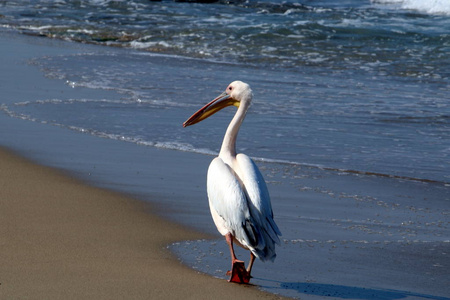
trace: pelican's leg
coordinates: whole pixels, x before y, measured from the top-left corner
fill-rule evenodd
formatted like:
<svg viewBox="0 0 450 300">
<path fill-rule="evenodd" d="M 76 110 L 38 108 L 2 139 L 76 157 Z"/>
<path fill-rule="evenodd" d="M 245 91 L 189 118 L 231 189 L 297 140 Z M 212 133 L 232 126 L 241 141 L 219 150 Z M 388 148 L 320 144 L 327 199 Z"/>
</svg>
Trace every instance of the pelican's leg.
<svg viewBox="0 0 450 300">
<path fill-rule="evenodd" d="M 247 272 L 250 277 L 251 277 L 251 274 L 250 276 L 252 268 L 252 267 L 256 257 L 255 256 L 251 251 L 250 254 L 250 260 L 247 268 Z"/>
<path fill-rule="evenodd" d="M 233 244 L 233 237 L 231 233 L 227 233 L 225 237 L 230 250 L 230 251 L 232 262 L 233 263 L 237 261 L 238 261 L 235 254 Z"/>
<path fill-rule="evenodd" d="M 227 233 L 225 237 L 230 250 L 232 264 L 232 268 L 231 271 L 227 272 L 227 275 L 231 275 L 230 276 L 229 282 L 242 283 L 248 283 L 250 279 L 250 277 L 245 268 L 244 262 L 237 259 L 234 251 L 233 242 L 233 237 L 231 233 Z"/>
</svg>

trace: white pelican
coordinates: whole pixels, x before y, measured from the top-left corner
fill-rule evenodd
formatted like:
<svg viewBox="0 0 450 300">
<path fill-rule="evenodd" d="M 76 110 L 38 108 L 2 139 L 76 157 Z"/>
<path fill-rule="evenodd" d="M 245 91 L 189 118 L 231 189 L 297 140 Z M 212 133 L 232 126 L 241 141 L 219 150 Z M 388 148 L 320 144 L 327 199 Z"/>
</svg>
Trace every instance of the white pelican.
<svg viewBox="0 0 450 300">
<path fill-rule="evenodd" d="M 219 155 L 210 164 L 207 176 L 207 192 L 211 214 L 218 231 L 225 237 L 230 249 L 232 264 L 232 270 L 226 273 L 230 276 L 229 282 L 249 283 L 251 270 L 256 256 L 263 261 L 275 259 L 275 243 L 279 244 L 281 233 L 273 218 L 273 214 L 268 189 L 261 173 L 253 161 L 245 154 L 236 154 L 236 139 L 241 125 L 252 100 L 252 91 L 247 83 L 239 81 L 233 81 L 223 93 L 196 112 L 184 123 L 183 127 L 190 126 L 207 118 L 223 108 L 232 105 L 238 107 L 237 111 L 229 125 L 225 134 Z M 250 251 L 250 260 L 246 270 L 243 262 L 237 259 L 233 247 L 233 242 Z"/>
</svg>

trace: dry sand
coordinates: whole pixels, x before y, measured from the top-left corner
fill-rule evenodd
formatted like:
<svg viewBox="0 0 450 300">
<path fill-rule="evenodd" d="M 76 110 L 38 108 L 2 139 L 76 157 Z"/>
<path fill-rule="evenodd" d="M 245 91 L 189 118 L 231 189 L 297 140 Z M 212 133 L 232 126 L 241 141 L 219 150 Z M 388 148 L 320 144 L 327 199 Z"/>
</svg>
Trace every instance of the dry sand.
<svg viewBox="0 0 450 300">
<path fill-rule="evenodd" d="M 279 297 L 260 291 L 255 287 L 234 284 L 196 272 L 182 265 L 166 248 L 169 243 L 182 240 L 204 238 L 201 234 L 187 230 L 181 226 L 170 223 L 153 214 L 149 205 L 116 193 L 89 186 L 56 170 L 34 164 L 4 149 L 0 150 L 0 299 L 187 299 L 273 299 Z"/>
</svg>

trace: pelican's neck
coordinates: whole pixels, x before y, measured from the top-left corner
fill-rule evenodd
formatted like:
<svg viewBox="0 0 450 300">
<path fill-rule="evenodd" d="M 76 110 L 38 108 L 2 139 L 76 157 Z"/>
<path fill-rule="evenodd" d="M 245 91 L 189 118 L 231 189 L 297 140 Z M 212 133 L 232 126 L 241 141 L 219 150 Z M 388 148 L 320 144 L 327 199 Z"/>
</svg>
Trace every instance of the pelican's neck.
<svg viewBox="0 0 450 300">
<path fill-rule="evenodd" d="M 239 107 L 236 113 L 230 123 L 226 131 L 221 148 L 219 155 L 224 161 L 230 165 L 236 156 L 236 141 L 239 130 L 242 123 L 246 115 L 248 109 L 248 105 L 242 103 Z"/>
</svg>

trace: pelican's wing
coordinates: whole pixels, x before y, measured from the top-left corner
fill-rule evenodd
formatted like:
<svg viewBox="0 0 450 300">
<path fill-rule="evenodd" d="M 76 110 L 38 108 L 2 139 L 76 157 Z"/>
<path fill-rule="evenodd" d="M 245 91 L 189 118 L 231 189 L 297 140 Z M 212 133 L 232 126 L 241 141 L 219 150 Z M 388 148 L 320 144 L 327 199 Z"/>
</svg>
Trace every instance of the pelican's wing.
<svg viewBox="0 0 450 300">
<path fill-rule="evenodd" d="M 252 250 L 257 242 L 256 231 L 252 223 L 246 195 L 241 185 L 235 175 L 233 170 L 218 157 L 211 162 L 208 170 L 207 183 L 207 189 L 210 207 L 213 218 L 217 228 L 222 235 L 224 235 L 229 232 L 244 246 Z"/>
<path fill-rule="evenodd" d="M 237 154 L 236 159 L 239 165 L 241 175 L 241 179 L 250 202 L 249 203 L 250 212 L 255 221 L 263 231 L 263 235 L 266 240 L 267 247 L 274 243 L 280 244 L 279 236 L 281 236 L 281 233 L 273 218 L 273 213 L 269 193 L 264 178 L 256 165 L 246 154 Z M 267 240 L 270 238 L 272 242 Z"/>
</svg>

